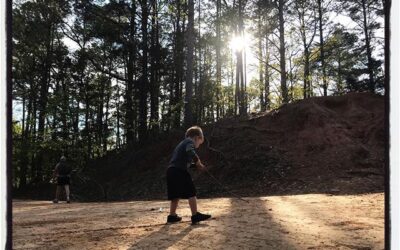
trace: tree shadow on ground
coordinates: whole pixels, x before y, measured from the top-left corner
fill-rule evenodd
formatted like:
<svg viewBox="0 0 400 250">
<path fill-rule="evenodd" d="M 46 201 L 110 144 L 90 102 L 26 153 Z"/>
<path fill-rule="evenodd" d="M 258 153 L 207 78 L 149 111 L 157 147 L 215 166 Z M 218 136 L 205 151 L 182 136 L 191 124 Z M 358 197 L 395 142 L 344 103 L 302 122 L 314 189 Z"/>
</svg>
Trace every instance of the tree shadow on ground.
<svg viewBox="0 0 400 250">
<path fill-rule="evenodd" d="M 269 212 L 265 204 L 265 201 L 258 199 L 252 199 L 250 205 L 240 200 L 232 198 L 231 201 L 231 213 L 225 218 L 221 218 L 221 223 L 223 227 L 222 236 L 222 242 L 220 242 L 224 249 L 296 249 L 294 241 L 288 236 L 287 231 Z"/>
<path fill-rule="evenodd" d="M 150 249 L 154 248 L 161 249 L 166 249 L 174 245 L 179 245 L 179 249 L 185 249 L 189 247 L 194 247 L 189 241 L 181 241 L 184 237 L 190 233 L 193 229 L 201 227 L 207 227 L 207 225 L 203 224 L 196 225 L 192 226 L 193 225 L 187 224 L 190 222 L 183 222 L 176 224 L 166 224 L 157 230 L 142 238 L 135 242 L 128 250 L 139 249 Z"/>
<path fill-rule="evenodd" d="M 226 218 L 221 218 L 221 224 L 223 224 L 223 238 L 220 242 L 226 249 L 336 249 L 340 248 L 363 249 L 371 249 L 381 244 L 379 240 L 374 238 L 378 236 L 374 231 L 371 231 L 371 226 L 351 218 L 340 218 L 340 216 L 330 215 L 316 208 L 312 209 L 313 204 L 305 202 L 297 203 L 297 199 L 276 198 L 272 199 L 259 198 L 250 200 L 250 206 L 237 199 L 231 199 L 231 214 Z"/>
</svg>

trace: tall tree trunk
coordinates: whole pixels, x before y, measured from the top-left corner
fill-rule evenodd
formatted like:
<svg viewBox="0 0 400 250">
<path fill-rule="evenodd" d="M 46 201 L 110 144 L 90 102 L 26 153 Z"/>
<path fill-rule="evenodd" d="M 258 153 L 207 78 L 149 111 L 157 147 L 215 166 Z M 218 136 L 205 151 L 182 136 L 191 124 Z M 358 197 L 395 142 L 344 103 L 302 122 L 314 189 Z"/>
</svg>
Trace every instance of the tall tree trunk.
<svg viewBox="0 0 400 250">
<path fill-rule="evenodd" d="M 342 63 L 341 58 L 340 51 L 339 49 L 338 64 L 338 81 L 337 85 L 338 85 L 337 87 L 339 95 L 345 94 L 344 93 L 344 92 L 342 80 L 342 68 L 341 70 L 342 65 L 341 65 Z"/>
<path fill-rule="evenodd" d="M 221 87 L 222 89 L 221 82 L 221 26 L 221 22 L 220 18 L 221 14 L 221 0 L 217 0 L 217 11 L 216 16 L 217 14 L 216 27 L 216 34 L 217 38 L 216 45 L 216 82 L 217 92 L 216 90 L 217 111 L 216 116 L 217 114 L 217 120 L 219 120 L 221 111 Z"/>
<path fill-rule="evenodd" d="M 185 112 L 184 121 L 185 127 L 189 127 L 193 124 L 192 98 L 193 92 L 192 94 L 193 88 L 193 61 L 194 39 L 194 0 L 189 0 L 189 4 L 188 27 L 187 34 L 187 63 L 186 82 L 185 105 Z"/>
<path fill-rule="evenodd" d="M 62 127 L 62 137 L 64 141 L 67 141 L 68 139 L 68 134 L 69 130 L 67 120 L 68 111 L 69 103 L 69 92 L 70 92 L 66 82 L 66 81 L 65 77 L 64 80 L 62 82 L 62 111 L 61 115 Z M 74 114 L 70 112 L 69 115 L 71 116 Z"/>
<path fill-rule="evenodd" d="M 77 97 L 76 100 L 75 112 L 73 118 L 73 125 L 74 143 L 76 144 L 80 135 L 79 134 L 79 127 L 80 105 L 80 101 Z M 78 96 L 80 92 L 78 88 L 76 88 L 75 92 L 75 96 Z"/>
<path fill-rule="evenodd" d="M 116 104 L 117 128 L 116 148 L 119 149 L 121 148 L 121 144 L 120 127 L 120 89 L 119 84 L 117 79 L 117 87 Z"/>
<path fill-rule="evenodd" d="M 241 58 L 240 53 L 237 51 L 235 52 L 236 56 L 236 76 L 235 97 L 235 115 L 237 115 L 240 108 L 240 75 L 239 62 L 239 58 Z"/>
<path fill-rule="evenodd" d="M 26 123 L 22 132 L 22 139 L 21 144 L 22 148 L 21 159 L 21 167 L 19 175 L 19 182 L 20 180 L 19 187 L 21 188 L 25 187 L 27 183 L 28 166 L 29 162 L 29 153 L 28 151 L 30 147 L 30 137 L 29 139 L 31 125 L 30 127 L 31 122 L 32 123 L 31 119 L 32 109 L 32 101 L 34 101 L 34 98 L 28 96 L 27 112 Z"/>
<path fill-rule="evenodd" d="M 236 115 L 236 92 L 233 90 L 235 90 L 234 75 L 234 71 L 235 73 L 234 66 L 233 57 L 234 56 L 230 55 L 230 80 L 231 78 L 230 84 L 232 91 L 232 92 L 227 94 L 229 95 L 227 96 L 232 97 L 228 104 L 233 104 L 229 107 L 230 113 L 231 116 Z"/>
<path fill-rule="evenodd" d="M 293 101 L 294 99 L 294 94 L 293 92 L 294 88 L 293 84 L 294 80 L 293 73 L 292 68 L 293 70 L 292 63 L 292 57 L 289 57 L 289 72 L 288 76 L 290 83 L 290 101 Z"/>
<path fill-rule="evenodd" d="M 126 69 L 127 77 L 125 92 L 126 112 L 125 116 L 126 138 L 128 146 L 134 145 L 135 140 L 134 125 L 135 117 L 135 113 L 133 108 L 134 86 L 134 65 L 136 58 L 136 46 L 135 42 L 136 30 L 135 20 L 136 12 L 136 4 L 134 0 L 132 0 L 132 3 L 130 17 L 130 25 L 129 23 L 130 31 L 130 38 L 128 44 L 128 52 L 127 65 Z"/>
<path fill-rule="evenodd" d="M 309 49 L 307 40 L 306 35 L 305 14 L 305 10 L 304 6 L 298 6 L 298 17 L 300 24 L 299 30 L 300 32 L 303 45 L 303 65 L 304 63 L 303 72 L 303 98 L 305 99 L 310 97 L 310 85 L 309 80 L 310 82 L 310 76 L 309 71 L 310 73 L 309 64 L 310 66 L 309 57 Z"/>
<path fill-rule="evenodd" d="M 26 107 L 26 100 L 25 91 L 22 96 L 22 129 L 21 134 L 24 134 L 25 128 L 25 121 L 26 109 L 25 111 Z"/>
<path fill-rule="evenodd" d="M 46 59 L 44 63 L 40 88 L 39 107 L 38 141 L 39 149 L 38 154 L 36 160 L 36 175 L 35 177 L 38 182 L 41 182 L 43 179 L 43 174 L 42 169 L 44 152 L 41 146 L 44 141 L 45 131 L 45 121 L 47 108 L 48 98 L 48 92 L 50 81 L 50 73 L 52 61 L 53 45 L 53 26 L 51 23 L 48 28 L 48 41 L 46 45 Z"/>
<path fill-rule="evenodd" d="M 200 42 L 199 33 L 195 33 L 197 34 L 194 34 L 195 38 L 194 53 L 194 63 L 193 67 L 194 75 L 194 102 L 192 103 L 193 107 L 193 122 L 194 124 L 198 124 L 198 105 L 199 101 L 198 97 L 199 89 L 199 63 L 200 65 L 199 56 L 200 56 L 199 52 L 200 46 Z M 198 24 L 198 30 L 200 30 L 200 24 L 197 20 Z M 200 19 L 200 11 L 198 14 L 198 20 L 201 20 Z M 197 42 L 196 44 L 196 40 L 197 38 Z"/>
<path fill-rule="evenodd" d="M 183 33 L 182 31 L 183 27 L 181 25 L 181 14 L 182 8 L 180 0 L 176 0 L 177 8 L 177 16 L 175 26 L 176 27 L 175 38 L 174 58 L 175 68 L 174 83 L 173 81 L 174 87 L 174 92 L 173 96 L 174 96 L 172 104 L 174 109 L 173 114 L 174 127 L 180 127 L 181 115 L 181 89 L 183 61 L 182 62 L 183 41 L 182 37 Z"/>
<path fill-rule="evenodd" d="M 244 60 L 243 67 L 243 75 L 244 81 L 243 83 L 244 87 L 243 95 L 244 101 L 245 113 L 246 115 L 249 109 L 250 111 L 250 108 L 248 102 L 247 85 L 247 60 L 246 56 L 247 56 L 246 50 L 247 49 L 243 48 L 243 62 Z M 244 31 L 243 33 L 243 39 L 244 37 Z"/>
<path fill-rule="evenodd" d="M 152 132 L 153 134 L 159 130 L 159 121 L 158 123 L 159 115 L 159 73 L 160 53 L 159 34 L 158 13 L 158 9 L 157 0 L 152 0 L 152 8 L 153 12 L 151 20 L 152 25 L 151 34 L 151 62 L 150 89 L 151 87 L 150 95 L 151 103 L 150 120 Z"/>
<path fill-rule="evenodd" d="M 264 86 L 265 92 L 265 110 L 269 110 L 270 108 L 270 97 L 269 99 L 270 90 L 269 71 L 269 59 L 270 55 L 269 50 L 269 41 L 268 37 L 269 35 L 267 31 L 266 33 L 265 41 L 266 47 L 266 54 L 265 73 L 265 88 Z"/>
<path fill-rule="evenodd" d="M 201 31 L 201 1 L 198 1 L 198 30 L 199 50 L 198 54 L 199 54 L 198 62 L 198 66 L 199 84 L 198 89 L 199 93 L 197 94 L 196 92 L 196 95 L 198 99 L 196 110 L 197 124 L 201 124 L 203 120 L 203 99 L 203 92 L 204 86 L 203 75 L 202 58 L 202 54 Z"/>
<path fill-rule="evenodd" d="M 148 41 L 147 37 L 148 33 L 147 29 L 148 19 L 148 11 L 147 0 L 141 0 L 142 17 L 141 21 L 142 41 L 142 63 L 141 61 L 142 67 L 142 76 L 140 80 L 139 87 L 139 131 L 138 129 L 139 135 L 139 142 L 142 143 L 147 140 L 147 98 L 148 76 Z"/>
<path fill-rule="evenodd" d="M 96 116 L 97 119 L 96 124 L 97 129 L 96 133 L 98 138 L 97 139 L 96 143 L 98 146 L 98 148 L 101 148 L 101 145 L 103 141 L 103 139 L 106 135 L 104 133 L 103 126 L 104 106 L 105 93 L 106 89 L 105 82 L 102 81 L 105 79 L 101 79 L 100 96 L 100 101 L 97 108 L 98 108 Z M 100 156 L 99 154 L 98 157 Z"/>
<path fill-rule="evenodd" d="M 279 0 L 278 6 L 279 26 L 279 31 L 280 49 L 279 47 L 280 55 L 280 62 L 281 80 L 280 82 L 282 95 L 282 99 L 283 103 L 288 103 L 288 94 L 287 85 L 286 80 L 287 82 L 286 69 L 286 63 L 285 48 L 285 44 L 284 23 L 284 1 L 286 0 Z"/>
<path fill-rule="evenodd" d="M 258 20 L 258 35 L 259 33 L 258 42 L 258 50 L 259 64 L 258 68 L 259 74 L 259 79 L 260 97 L 259 95 L 260 101 L 260 112 L 265 111 L 264 92 L 264 85 L 263 87 L 264 81 L 264 71 L 263 73 L 264 66 L 262 62 L 263 55 L 262 46 L 262 21 L 261 16 L 259 13 Z"/>
<path fill-rule="evenodd" d="M 300 24 L 299 31 L 301 35 L 301 39 L 303 43 L 303 65 L 304 63 L 303 72 L 303 95 L 304 99 L 309 98 L 312 94 L 310 79 L 310 49 L 311 43 L 314 38 L 314 34 L 310 39 L 310 41 L 307 41 L 307 35 L 306 26 L 308 26 L 306 23 L 305 18 L 306 6 L 302 5 L 301 6 L 297 6 L 298 20 Z M 315 27 L 314 32 L 316 29 Z"/>
<path fill-rule="evenodd" d="M 304 71 L 303 75 L 304 79 L 304 84 L 306 88 L 305 94 L 306 92 L 307 94 L 308 95 L 304 98 L 311 97 L 312 89 L 311 91 L 310 74 L 310 55 L 308 47 L 306 47 L 304 53 Z"/>
<path fill-rule="evenodd" d="M 35 101 L 33 101 L 32 116 L 31 120 L 32 120 L 30 131 L 31 131 L 30 141 L 29 145 L 37 145 L 37 115 L 38 107 L 37 109 L 38 103 Z M 37 163 L 36 158 L 35 158 L 38 152 L 38 151 L 35 147 L 31 155 L 31 178 L 31 182 L 34 182 L 35 180 L 37 169 L 36 170 Z M 32 100 L 36 100 L 37 97 L 36 94 L 31 95 L 34 97 Z"/>
<path fill-rule="evenodd" d="M 26 128 L 25 124 L 26 102 L 26 95 L 24 91 L 22 98 L 22 109 L 23 107 L 22 114 L 22 123 L 21 142 L 21 157 L 20 170 L 18 175 L 19 183 L 19 187 L 23 187 L 26 186 L 27 165 L 27 147 L 25 147 L 26 143 L 27 143 L 25 139 Z"/>
<path fill-rule="evenodd" d="M 103 133 L 103 153 L 105 154 L 107 153 L 108 139 L 109 134 L 108 127 L 108 119 L 110 106 L 110 102 L 111 98 L 112 90 L 111 84 L 112 78 L 110 77 L 107 82 L 107 89 L 106 104 L 106 108 L 104 124 L 102 129 Z M 111 64 L 110 67 L 111 69 Z"/>
<path fill-rule="evenodd" d="M 245 115 L 247 110 L 246 108 L 245 97 L 245 89 L 243 65 L 243 56 L 244 58 L 243 52 L 244 48 L 240 48 L 237 53 L 237 66 L 239 85 L 240 90 L 239 91 L 239 115 Z M 243 40 L 244 36 L 243 22 L 242 11 L 242 0 L 238 0 L 239 6 L 239 10 L 238 31 L 239 35 Z"/>
<path fill-rule="evenodd" d="M 371 46 L 370 44 L 370 40 L 368 24 L 367 16 L 366 1 L 367 0 L 362 0 L 363 21 L 364 32 L 366 45 L 367 59 L 367 63 L 369 78 L 369 82 L 368 87 L 370 92 L 374 93 L 375 91 L 375 85 L 373 73 L 373 67 L 372 63 L 373 63 Z"/>
<path fill-rule="evenodd" d="M 57 140 L 56 129 L 58 122 L 59 119 L 58 114 L 58 105 L 52 105 L 52 114 L 51 125 L 49 130 L 51 135 L 51 139 L 54 143 Z M 60 85 L 57 79 L 54 80 L 58 82 L 55 83 L 54 95 L 58 97 L 59 95 L 60 97 Z"/>
<path fill-rule="evenodd" d="M 91 125 L 89 121 L 90 117 L 90 106 L 89 89 L 88 85 L 89 85 L 88 81 L 86 81 L 82 79 L 82 84 L 85 84 L 85 127 L 87 143 L 87 160 L 91 158 L 92 152 L 92 140 Z"/>
<path fill-rule="evenodd" d="M 327 82 L 326 67 L 325 62 L 324 47 L 323 28 L 322 19 L 323 21 L 322 5 L 322 1 L 324 0 L 317 0 L 318 4 L 319 21 L 320 45 L 320 56 L 322 69 L 323 77 L 323 84 L 324 96 L 327 96 L 328 83 Z"/>
</svg>

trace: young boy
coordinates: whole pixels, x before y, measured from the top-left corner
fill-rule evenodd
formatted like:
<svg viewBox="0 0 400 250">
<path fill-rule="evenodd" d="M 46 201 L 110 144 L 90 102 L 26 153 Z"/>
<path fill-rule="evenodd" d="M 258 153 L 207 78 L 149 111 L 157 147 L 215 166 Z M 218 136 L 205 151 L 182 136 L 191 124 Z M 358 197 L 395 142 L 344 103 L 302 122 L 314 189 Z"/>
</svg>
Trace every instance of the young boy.
<svg viewBox="0 0 400 250">
<path fill-rule="evenodd" d="M 168 200 L 171 200 L 170 209 L 170 213 L 167 218 L 168 223 L 180 222 L 182 218 L 175 213 L 178 205 L 179 199 L 188 199 L 192 215 L 191 220 L 193 225 L 201 221 L 211 218 L 211 215 L 203 214 L 197 211 L 196 190 L 192 180 L 191 176 L 187 170 L 193 161 L 195 165 L 199 170 L 204 170 L 205 166 L 201 162 L 195 151 L 204 141 L 203 133 L 201 128 L 197 126 L 193 126 L 187 130 L 185 136 L 186 138 L 177 145 L 173 153 L 172 159 L 170 160 L 170 164 L 167 170 L 167 180 Z"/>
<path fill-rule="evenodd" d="M 67 203 L 70 203 L 70 191 L 69 187 L 70 183 L 70 179 L 71 169 L 66 162 L 66 158 L 67 157 L 63 156 L 60 159 L 60 161 L 56 166 L 53 172 L 53 178 L 57 178 L 57 183 L 56 196 L 54 200 L 53 199 L 53 203 L 58 203 L 60 194 L 61 192 L 61 188 L 64 187 L 65 189 L 66 195 L 66 199 Z"/>
</svg>

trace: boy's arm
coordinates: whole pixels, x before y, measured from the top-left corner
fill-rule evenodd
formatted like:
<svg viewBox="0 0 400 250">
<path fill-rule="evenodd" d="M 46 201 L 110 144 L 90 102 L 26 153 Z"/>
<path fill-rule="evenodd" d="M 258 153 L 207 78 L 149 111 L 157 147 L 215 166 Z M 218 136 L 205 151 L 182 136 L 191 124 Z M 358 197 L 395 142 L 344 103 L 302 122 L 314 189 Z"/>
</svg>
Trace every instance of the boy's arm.
<svg viewBox="0 0 400 250">
<path fill-rule="evenodd" d="M 59 165 L 58 163 L 53 171 L 53 178 L 55 178 L 58 173 L 58 169 Z"/>
<path fill-rule="evenodd" d="M 196 163 L 201 160 L 200 159 L 195 151 L 195 147 L 193 143 L 191 142 L 186 145 L 186 153 L 189 161 L 194 161 L 192 162 Z"/>
<path fill-rule="evenodd" d="M 193 143 L 188 143 L 186 147 L 186 152 L 188 159 L 188 161 L 193 161 L 198 168 L 203 169 L 204 167 L 204 166 L 201 162 L 200 158 L 199 157 L 195 151 L 195 147 Z"/>
</svg>

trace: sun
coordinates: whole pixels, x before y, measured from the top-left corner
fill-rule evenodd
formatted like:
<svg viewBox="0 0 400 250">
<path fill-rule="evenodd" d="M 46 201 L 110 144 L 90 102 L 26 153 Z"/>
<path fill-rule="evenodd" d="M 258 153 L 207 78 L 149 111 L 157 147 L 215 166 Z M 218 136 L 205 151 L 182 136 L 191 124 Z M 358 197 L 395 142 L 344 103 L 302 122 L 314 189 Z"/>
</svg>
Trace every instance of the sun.
<svg viewBox="0 0 400 250">
<path fill-rule="evenodd" d="M 238 36 L 232 36 L 232 37 L 229 44 L 231 49 L 236 52 L 245 50 L 250 47 L 250 42 L 249 35 L 245 33 L 244 35 Z"/>
</svg>

